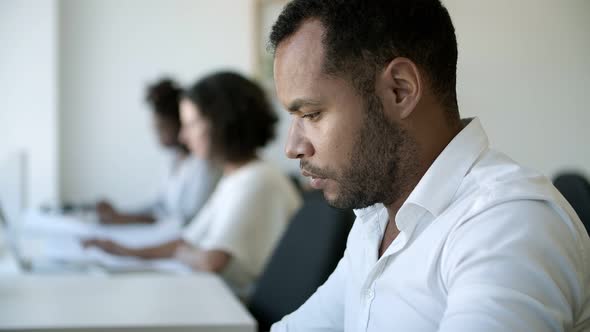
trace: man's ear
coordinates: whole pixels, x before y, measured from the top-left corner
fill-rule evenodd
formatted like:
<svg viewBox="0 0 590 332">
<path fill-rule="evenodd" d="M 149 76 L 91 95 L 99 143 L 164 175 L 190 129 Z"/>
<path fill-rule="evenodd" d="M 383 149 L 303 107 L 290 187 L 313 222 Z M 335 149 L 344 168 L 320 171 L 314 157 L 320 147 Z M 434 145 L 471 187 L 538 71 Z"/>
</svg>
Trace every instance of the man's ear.
<svg viewBox="0 0 590 332">
<path fill-rule="evenodd" d="M 382 93 L 385 101 L 396 114 L 396 118 L 404 119 L 411 115 L 422 96 L 422 91 L 423 83 L 420 72 L 414 62 L 404 57 L 398 57 L 390 61 L 378 77 L 377 84 Z"/>
</svg>

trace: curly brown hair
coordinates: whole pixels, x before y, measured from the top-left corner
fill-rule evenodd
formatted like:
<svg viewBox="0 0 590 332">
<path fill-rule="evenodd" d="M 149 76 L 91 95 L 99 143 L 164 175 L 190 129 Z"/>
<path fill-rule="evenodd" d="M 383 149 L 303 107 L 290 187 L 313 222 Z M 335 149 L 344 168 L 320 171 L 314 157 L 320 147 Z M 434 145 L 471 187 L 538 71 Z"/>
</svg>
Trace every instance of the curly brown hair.
<svg viewBox="0 0 590 332">
<path fill-rule="evenodd" d="M 198 107 L 202 116 L 210 122 L 211 154 L 213 158 L 224 161 L 235 162 L 247 161 L 255 156 L 258 149 L 263 147 L 273 139 L 275 134 L 275 125 L 278 120 L 276 114 L 271 106 L 265 93 L 259 85 L 237 73 L 229 72 L 218 72 L 202 78 L 185 92 L 184 96 Z"/>
</svg>

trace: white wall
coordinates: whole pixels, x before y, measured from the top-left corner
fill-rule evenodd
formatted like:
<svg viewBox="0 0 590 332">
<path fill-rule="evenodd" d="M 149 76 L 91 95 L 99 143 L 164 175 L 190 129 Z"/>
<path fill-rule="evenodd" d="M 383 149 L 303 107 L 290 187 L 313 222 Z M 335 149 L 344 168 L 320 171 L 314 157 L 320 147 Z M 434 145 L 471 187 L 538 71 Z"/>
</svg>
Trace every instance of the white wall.
<svg viewBox="0 0 590 332">
<path fill-rule="evenodd" d="M 455 25 L 459 46 L 458 93 L 460 108 L 463 116 L 479 116 L 488 132 L 492 144 L 523 164 L 537 169 L 551 176 L 561 169 L 579 169 L 590 175 L 590 59 L 590 1 L 584 0 L 555 1 L 551 0 L 505 0 L 483 1 L 461 0 L 442 0 L 447 6 Z"/>
<path fill-rule="evenodd" d="M 18 150 L 28 150 L 27 203 L 33 205 L 56 200 L 60 191 L 63 199 L 73 201 L 88 201 L 104 196 L 125 204 L 137 203 L 150 196 L 158 185 L 154 179 L 163 171 L 163 156 L 152 133 L 149 112 L 143 101 L 143 90 L 146 84 L 162 74 L 170 74 L 185 84 L 212 70 L 230 67 L 251 75 L 254 63 L 253 0 L 145 0 L 0 0 L 0 157 Z M 584 0 L 498 0 L 493 1 L 445 0 L 456 26 L 460 52 L 458 76 L 459 103 L 464 116 L 480 116 L 493 144 L 519 161 L 550 175 L 562 168 L 577 168 L 590 173 L 589 132 L 590 115 L 587 96 L 590 90 L 590 1 Z M 278 140 L 265 154 L 285 168 L 294 169 L 296 164 L 285 159 L 282 152 L 287 124 L 282 122 Z M 60 109 L 56 107 L 59 89 Z"/>
<path fill-rule="evenodd" d="M 231 68 L 250 75 L 254 67 L 253 22 L 253 3 L 249 1 L 221 0 L 217 1 L 199 0 L 85 0 L 63 0 L 60 7 L 62 131 L 61 139 L 62 155 L 61 175 L 63 180 L 62 199 L 69 201 L 90 201 L 104 196 L 124 205 L 135 204 L 149 198 L 157 188 L 159 177 L 164 170 L 164 158 L 152 131 L 150 114 L 143 100 L 146 84 L 163 74 L 169 74 L 186 84 L 191 83 L 200 76 L 219 68 Z"/>
<path fill-rule="evenodd" d="M 1 0 L 0 5 L 0 162 L 10 158 L 15 154 L 26 154 L 25 186 L 24 191 L 24 205 L 36 206 L 42 203 L 53 202 L 58 199 L 58 153 L 57 134 L 58 130 L 57 99 L 57 0 Z"/>
</svg>

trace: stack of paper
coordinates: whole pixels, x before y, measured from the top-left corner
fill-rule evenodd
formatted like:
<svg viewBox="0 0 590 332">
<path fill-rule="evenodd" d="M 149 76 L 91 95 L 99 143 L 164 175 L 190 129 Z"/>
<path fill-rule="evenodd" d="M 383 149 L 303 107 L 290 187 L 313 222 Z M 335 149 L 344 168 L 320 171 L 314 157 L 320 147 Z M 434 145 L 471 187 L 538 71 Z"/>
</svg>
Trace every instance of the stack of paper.
<svg viewBox="0 0 590 332">
<path fill-rule="evenodd" d="M 25 247 L 27 253 L 35 259 L 42 259 L 67 263 L 95 265 L 113 272 L 148 271 L 158 271 L 174 273 L 190 273 L 190 268 L 174 259 L 145 260 L 133 257 L 124 257 L 109 254 L 97 248 L 83 248 L 81 241 L 88 238 L 94 238 L 109 239 L 127 247 L 136 248 L 156 245 L 179 238 L 181 230 L 181 222 L 174 220 L 163 220 L 151 225 L 104 225 L 96 223 L 83 222 L 71 216 L 45 214 L 38 212 L 28 212 L 19 228 L 19 234 L 21 246 Z"/>
</svg>

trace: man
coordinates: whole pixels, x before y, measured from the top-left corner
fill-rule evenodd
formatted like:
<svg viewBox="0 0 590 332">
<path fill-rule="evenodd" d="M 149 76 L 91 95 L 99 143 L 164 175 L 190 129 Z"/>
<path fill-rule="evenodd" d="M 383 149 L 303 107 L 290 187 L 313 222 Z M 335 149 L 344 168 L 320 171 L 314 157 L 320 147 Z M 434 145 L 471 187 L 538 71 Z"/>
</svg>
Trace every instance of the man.
<svg viewBox="0 0 590 332">
<path fill-rule="evenodd" d="M 438 0 L 294 0 L 283 11 L 272 29 L 271 44 L 275 52 L 275 78 L 278 97 L 293 116 L 286 148 L 288 157 L 300 159 L 302 174 L 311 177 L 311 186 L 323 190 L 325 198 L 335 207 L 356 209 L 357 220 L 350 234 L 344 256 L 331 276 L 302 307 L 273 326 L 272 331 L 479 331 L 590 331 L 590 240 L 577 216 L 545 177 L 521 167 L 502 154 L 489 148 L 486 135 L 478 119 L 460 120 L 455 92 L 457 48 L 453 25 L 447 11 Z"/>
</svg>

